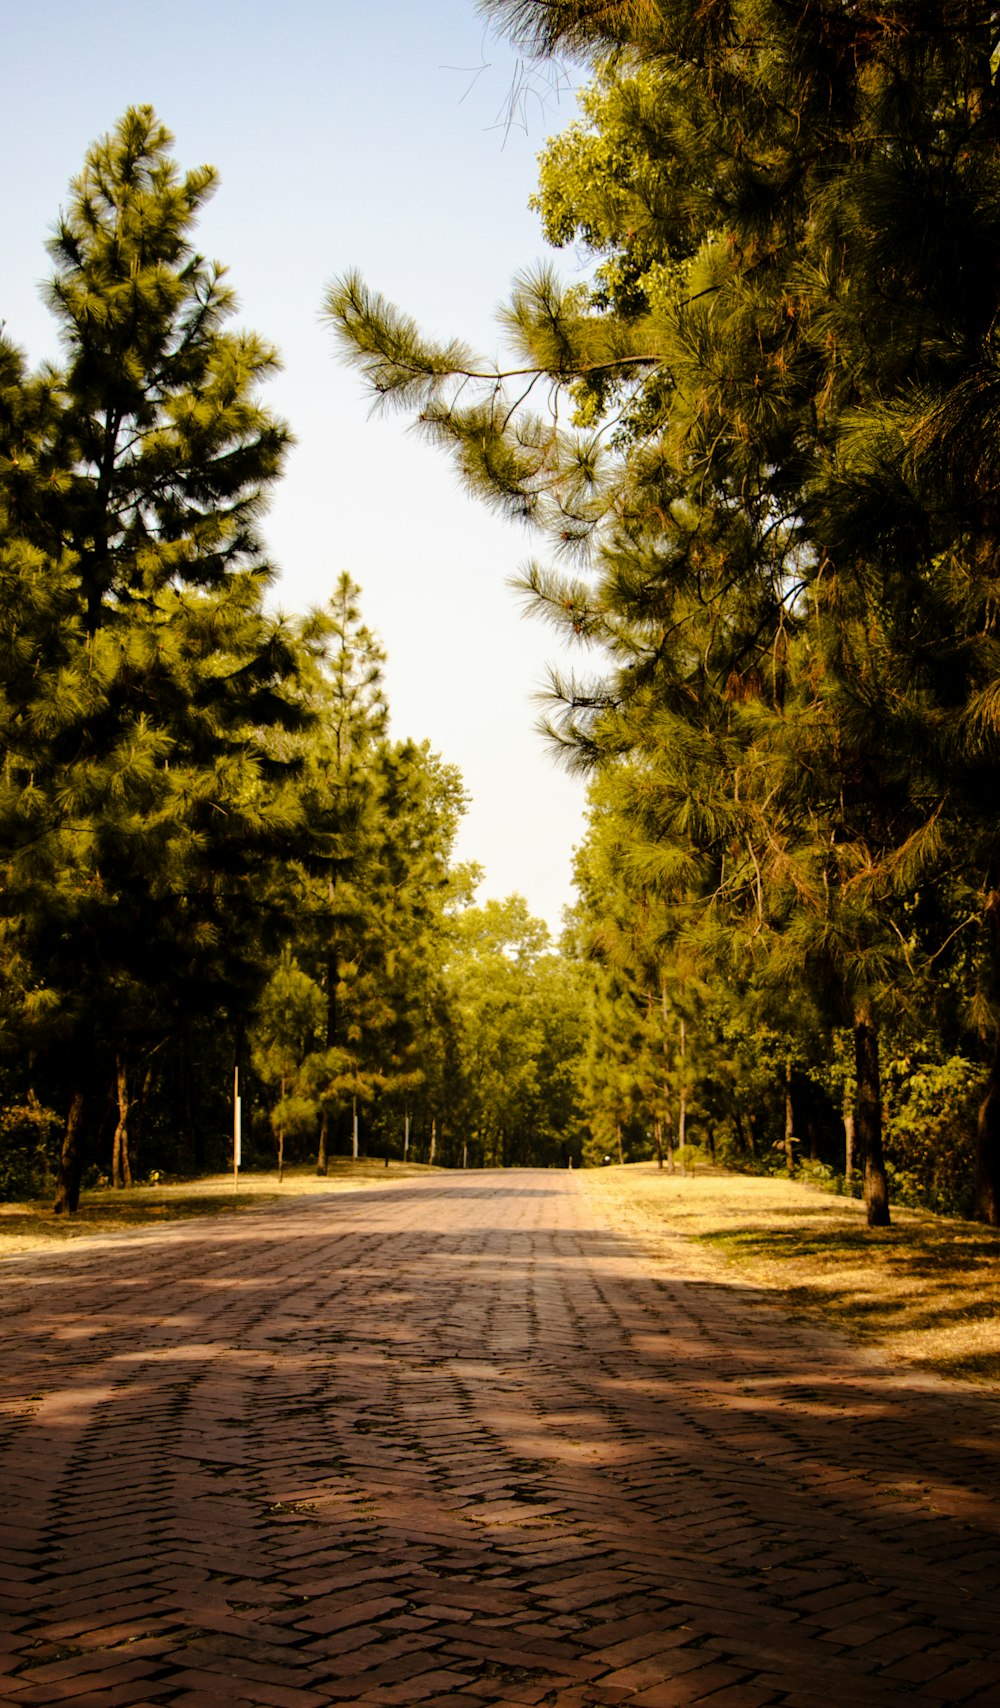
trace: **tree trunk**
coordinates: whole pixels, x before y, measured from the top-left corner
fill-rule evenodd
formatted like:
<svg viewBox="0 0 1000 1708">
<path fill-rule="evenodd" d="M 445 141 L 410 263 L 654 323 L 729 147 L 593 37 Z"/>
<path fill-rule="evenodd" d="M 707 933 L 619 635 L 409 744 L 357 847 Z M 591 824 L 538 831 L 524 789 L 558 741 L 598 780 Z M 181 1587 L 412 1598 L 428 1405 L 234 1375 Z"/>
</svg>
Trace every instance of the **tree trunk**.
<svg viewBox="0 0 1000 1708">
<path fill-rule="evenodd" d="M 678 1124 L 678 1142 L 681 1164 L 681 1175 L 687 1176 L 686 1149 L 687 1104 L 686 1095 L 686 1030 L 683 1018 L 679 1022 L 679 1101 Z"/>
<path fill-rule="evenodd" d="M 53 1210 L 55 1214 L 75 1213 L 78 1208 L 82 1175 L 84 1163 L 83 1132 L 84 1092 L 78 1088 L 73 1094 L 68 1113 L 60 1160 L 60 1170 Z"/>
<path fill-rule="evenodd" d="M 977 1127 L 977 1203 L 978 1213 L 984 1221 L 994 1226 L 1000 1225 L 1000 1025 L 998 1025 L 986 1094 L 979 1108 Z"/>
<path fill-rule="evenodd" d="M 328 1160 L 327 1156 L 328 1142 L 329 1116 L 325 1104 L 322 1109 L 316 1172 L 318 1176 L 326 1177 L 328 1172 Z"/>
<path fill-rule="evenodd" d="M 118 1118 L 114 1134 L 112 1152 L 112 1185 L 117 1189 L 132 1185 L 128 1143 L 128 1118 L 130 1106 L 127 1081 L 127 1067 L 124 1057 L 119 1054 L 116 1064 Z"/>
<path fill-rule="evenodd" d="M 664 1124 L 666 1139 L 667 1170 L 671 1175 L 675 1173 L 675 1154 L 673 1120 L 668 1106 L 665 1112 L 664 1119 Z"/>
<path fill-rule="evenodd" d="M 855 1120 L 853 1102 L 848 1081 L 845 1080 L 843 1092 L 843 1103 L 842 1112 L 845 1135 L 845 1183 L 849 1188 L 853 1179 L 854 1153 L 855 1149 Z"/>
<path fill-rule="evenodd" d="M 435 1161 L 436 1143 L 436 1116 L 431 1121 L 431 1129 L 429 1147 L 428 1162 L 429 1166 L 433 1166 Z"/>
<path fill-rule="evenodd" d="M 282 1122 L 279 1126 L 277 1136 L 278 1166 L 278 1181 L 280 1185 L 283 1181 L 284 1128 Z M 283 1105 L 285 1099 L 286 1083 L 284 1074 L 281 1079 L 280 1097 Z"/>
<path fill-rule="evenodd" d="M 789 1059 L 786 1063 L 785 1088 L 785 1114 L 784 1143 L 786 1166 L 789 1177 L 795 1174 L 795 1161 L 794 1108 L 792 1091 L 793 1075 L 792 1063 Z"/>
<path fill-rule="evenodd" d="M 882 1145 L 882 1116 L 878 1034 L 869 1005 L 863 1002 L 854 1013 L 854 1031 L 857 1091 L 856 1096 L 856 1137 L 864 1172 L 864 1196 L 869 1227 L 890 1226 L 889 1200 Z"/>
<path fill-rule="evenodd" d="M 619 1165 L 624 1165 L 623 1142 L 622 1137 L 621 1122 L 616 1123 L 616 1133 L 618 1156 Z"/>
<path fill-rule="evenodd" d="M 661 1171 L 664 1166 L 664 1162 L 662 1132 L 662 1123 L 661 1119 L 658 1115 L 654 1121 L 654 1135 L 658 1167 Z"/>
<path fill-rule="evenodd" d="M 985 1096 L 979 1110 L 977 1129 L 977 1208 L 982 1219 L 993 1226 L 1000 1225 L 1000 1023 L 998 1023 Z M 992 969 L 991 994 L 996 998 L 1000 993 L 1000 892 L 995 891 L 991 895 L 985 912 L 990 941 Z"/>
<path fill-rule="evenodd" d="M 353 1117 L 352 1132 L 352 1159 L 357 1160 L 359 1156 L 359 1143 L 357 1101 L 355 1097 L 352 1101 L 352 1113 Z"/>
</svg>

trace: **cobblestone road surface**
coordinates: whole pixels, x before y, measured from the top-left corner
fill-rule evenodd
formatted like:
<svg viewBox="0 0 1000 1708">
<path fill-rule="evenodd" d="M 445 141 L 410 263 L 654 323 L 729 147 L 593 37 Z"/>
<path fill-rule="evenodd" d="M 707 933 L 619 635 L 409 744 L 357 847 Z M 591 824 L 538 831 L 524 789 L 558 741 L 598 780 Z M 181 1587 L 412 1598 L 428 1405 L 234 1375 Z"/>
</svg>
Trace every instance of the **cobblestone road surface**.
<svg viewBox="0 0 1000 1708">
<path fill-rule="evenodd" d="M 728 1277 L 685 1279 L 683 1254 L 666 1264 L 611 1228 L 572 1175 L 526 1171 L 427 1178 L 93 1242 L 1 1265 L 4 1406 L 0 1421 L 0 1702 L 9 1705 L 372 1705 L 522 1705 L 740 1708 L 1000 1704 L 1000 1441 L 995 1400 L 882 1369 L 821 1332 L 800 1326 Z"/>
</svg>

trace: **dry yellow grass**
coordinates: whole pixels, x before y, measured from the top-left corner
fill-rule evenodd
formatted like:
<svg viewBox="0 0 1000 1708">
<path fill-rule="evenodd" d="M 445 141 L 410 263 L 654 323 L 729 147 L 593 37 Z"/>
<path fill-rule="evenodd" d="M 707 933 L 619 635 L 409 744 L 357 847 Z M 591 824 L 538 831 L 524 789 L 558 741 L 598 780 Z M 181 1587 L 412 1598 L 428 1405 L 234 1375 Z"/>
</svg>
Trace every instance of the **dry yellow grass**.
<svg viewBox="0 0 1000 1708">
<path fill-rule="evenodd" d="M 84 1192 L 78 1212 L 72 1217 L 54 1216 L 46 1203 L 0 1203 L 0 1258 L 27 1253 L 82 1238 L 104 1235 L 130 1227 L 155 1225 L 166 1221 L 245 1210 L 289 1196 L 350 1191 L 410 1175 L 431 1172 L 426 1165 L 392 1163 L 387 1170 L 382 1159 L 331 1159 L 328 1176 L 320 1178 L 308 1167 L 289 1168 L 280 1184 L 276 1172 L 241 1173 L 237 1187 L 230 1172 L 189 1181 L 138 1186 L 117 1192 L 107 1187 Z"/>
<path fill-rule="evenodd" d="M 799 1182 L 717 1174 L 671 1175 L 650 1163 L 588 1171 L 577 1176 L 584 1188 L 606 1202 L 617 1224 L 651 1245 L 676 1269 L 717 1270 L 720 1261 L 739 1272 L 740 1279 L 781 1296 L 792 1311 L 820 1315 L 844 1333 L 897 1362 L 994 1386 L 1000 1383 L 1000 1232 L 980 1225 L 896 1208 L 890 1230 L 868 1230 L 862 1205 Z"/>
</svg>

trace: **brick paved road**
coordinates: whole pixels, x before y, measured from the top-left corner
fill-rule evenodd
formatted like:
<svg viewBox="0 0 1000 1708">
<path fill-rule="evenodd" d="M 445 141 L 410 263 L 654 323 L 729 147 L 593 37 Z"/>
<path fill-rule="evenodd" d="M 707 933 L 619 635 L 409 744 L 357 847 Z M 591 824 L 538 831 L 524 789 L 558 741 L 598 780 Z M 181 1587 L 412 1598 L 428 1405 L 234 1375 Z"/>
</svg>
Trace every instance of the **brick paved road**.
<svg viewBox="0 0 1000 1708">
<path fill-rule="evenodd" d="M 3 1704 L 152 1705 L 525 1705 L 743 1708 L 1000 1704 L 999 1408 L 975 1393 L 890 1374 L 727 1281 L 684 1280 L 682 1261 L 664 1264 L 613 1232 L 571 1175 L 530 1171 L 427 1178 L 77 1246 L 0 1266 L 5 1342 L 0 1440 L 0 1700 Z"/>
</svg>

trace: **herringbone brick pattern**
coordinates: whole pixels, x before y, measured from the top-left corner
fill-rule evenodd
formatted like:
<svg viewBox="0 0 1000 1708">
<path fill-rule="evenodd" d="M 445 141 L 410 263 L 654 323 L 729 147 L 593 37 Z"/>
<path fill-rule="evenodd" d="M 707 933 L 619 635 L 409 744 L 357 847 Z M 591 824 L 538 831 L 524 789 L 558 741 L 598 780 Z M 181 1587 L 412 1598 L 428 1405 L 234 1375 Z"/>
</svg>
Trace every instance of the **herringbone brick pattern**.
<svg viewBox="0 0 1000 1708">
<path fill-rule="evenodd" d="M 752 1708 L 902 1708 L 904 1702 L 982 1708 L 1000 1703 L 1000 1410 L 990 1397 L 883 1370 L 831 1337 L 795 1324 L 734 1281 L 692 1279 L 681 1254 L 667 1265 L 609 1228 L 569 1174 L 526 1172 L 410 1179 L 380 1190 L 293 1201 L 236 1218 L 79 1243 L 54 1258 L 9 1260 L 0 1270 L 4 1310 L 3 1406 L 0 1412 L 0 1702 L 7 1705 L 319 1708 L 342 1703 L 421 1708 L 509 1705 Z"/>
</svg>

